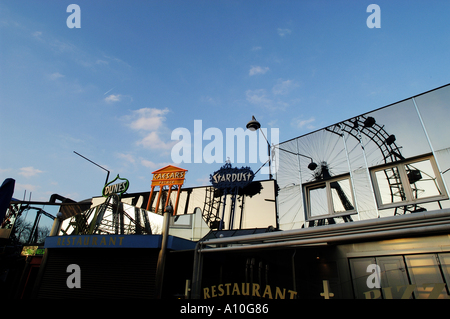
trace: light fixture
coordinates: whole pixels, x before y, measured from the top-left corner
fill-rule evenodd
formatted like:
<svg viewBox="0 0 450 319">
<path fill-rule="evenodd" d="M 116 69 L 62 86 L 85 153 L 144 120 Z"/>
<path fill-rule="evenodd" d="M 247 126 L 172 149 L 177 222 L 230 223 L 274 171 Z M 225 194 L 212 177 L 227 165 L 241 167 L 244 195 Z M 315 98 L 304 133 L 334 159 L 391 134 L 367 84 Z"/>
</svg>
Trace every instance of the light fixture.
<svg viewBox="0 0 450 319">
<path fill-rule="evenodd" d="M 396 139 L 395 135 L 390 135 L 385 141 L 386 144 L 389 145 L 393 144 L 394 143 Z"/>
<path fill-rule="evenodd" d="M 255 131 L 259 129 L 260 129 L 261 125 L 256 119 L 253 115 L 252 117 L 252 120 L 247 123 L 246 128 L 250 130 L 251 131 Z M 268 147 L 268 160 L 266 163 L 268 162 L 269 164 L 269 179 L 272 180 L 271 165 L 271 157 L 270 153 L 271 151 L 271 147 L 269 142 L 264 134 L 264 133 L 261 129 L 261 132 L 263 136 L 267 143 Z M 263 167 L 265 164 L 264 162 Z"/>
<path fill-rule="evenodd" d="M 317 167 L 318 165 L 311 160 L 311 163 L 307 166 L 309 170 L 310 169 L 312 171 L 314 171 Z"/>
<path fill-rule="evenodd" d="M 372 117 L 368 117 L 364 122 L 364 127 L 372 127 L 376 122 L 374 118 Z"/>
<path fill-rule="evenodd" d="M 247 123 L 246 128 L 250 130 L 250 131 L 254 131 L 258 130 L 261 126 L 261 124 L 256 120 L 254 116 L 252 116 L 252 120 Z"/>
<path fill-rule="evenodd" d="M 278 147 L 279 150 L 295 155 L 304 157 L 310 159 L 311 161 L 308 165 L 307 167 L 312 171 L 313 171 L 317 168 L 318 164 L 317 164 L 312 160 L 314 159 L 310 157 L 299 153 L 295 153 L 291 151 L 284 149 Z"/>
</svg>

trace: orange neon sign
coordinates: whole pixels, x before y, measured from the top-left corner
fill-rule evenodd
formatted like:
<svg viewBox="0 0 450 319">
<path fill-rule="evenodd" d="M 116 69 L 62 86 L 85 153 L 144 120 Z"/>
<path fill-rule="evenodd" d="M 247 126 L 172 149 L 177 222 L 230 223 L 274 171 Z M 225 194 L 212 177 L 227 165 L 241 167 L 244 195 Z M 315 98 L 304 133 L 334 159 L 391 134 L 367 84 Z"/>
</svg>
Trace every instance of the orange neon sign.
<svg viewBox="0 0 450 319">
<path fill-rule="evenodd" d="M 166 166 L 153 172 L 153 177 L 151 186 L 151 190 L 147 205 L 147 210 L 150 210 L 150 206 L 153 193 L 155 187 L 160 186 L 160 191 L 159 191 L 155 210 L 157 211 L 159 206 L 162 190 L 165 185 L 169 187 L 166 203 L 164 203 L 163 212 L 166 206 L 168 205 L 171 192 L 173 186 L 177 186 L 177 195 L 175 204 L 173 212 L 173 215 L 177 215 L 176 214 L 181 187 L 184 183 L 185 177 L 187 170 L 170 165 Z"/>
</svg>

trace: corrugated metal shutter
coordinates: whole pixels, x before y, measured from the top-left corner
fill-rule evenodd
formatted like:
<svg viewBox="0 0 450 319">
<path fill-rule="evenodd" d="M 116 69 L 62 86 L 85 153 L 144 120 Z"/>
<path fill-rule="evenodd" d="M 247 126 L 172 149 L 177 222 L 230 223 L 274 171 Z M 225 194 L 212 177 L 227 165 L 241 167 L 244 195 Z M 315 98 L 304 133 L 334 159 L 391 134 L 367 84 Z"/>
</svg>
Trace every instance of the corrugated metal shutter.
<svg viewBox="0 0 450 319">
<path fill-rule="evenodd" d="M 38 298 L 154 298 L 155 286 L 156 267 L 159 250 L 155 249 L 92 249 L 86 248 L 84 249 L 49 249 L 49 254 L 38 293 Z M 81 271 L 81 288 L 68 288 L 66 282 L 71 273 L 65 272 L 70 264 L 77 264 Z"/>
</svg>

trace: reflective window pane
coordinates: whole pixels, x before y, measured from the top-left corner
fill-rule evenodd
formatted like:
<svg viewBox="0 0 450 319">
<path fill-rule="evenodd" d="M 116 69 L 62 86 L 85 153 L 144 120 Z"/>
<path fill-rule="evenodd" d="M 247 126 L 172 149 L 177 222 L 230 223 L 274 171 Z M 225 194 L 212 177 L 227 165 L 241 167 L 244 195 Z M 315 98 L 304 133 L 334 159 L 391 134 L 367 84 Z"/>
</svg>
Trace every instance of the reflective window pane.
<svg viewBox="0 0 450 319">
<path fill-rule="evenodd" d="M 408 178 L 409 183 L 413 194 L 413 199 L 417 199 L 441 195 L 441 192 L 438 185 L 436 176 L 432 166 L 430 160 L 425 160 L 406 165 L 406 170 Z"/>
<path fill-rule="evenodd" d="M 353 201 L 350 180 L 348 179 L 332 182 L 330 184 L 332 196 L 333 206 L 333 213 L 339 213 L 354 210 L 354 206 Z"/>
<path fill-rule="evenodd" d="M 411 283 L 416 285 L 415 296 L 418 299 L 449 299 L 444 286 L 438 286 L 444 283 L 435 254 L 427 254 L 425 255 L 415 255 L 405 256 L 411 281 Z M 439 289 L 437 296 L 430 295 L 435 288 Z"/>
<path fill-rule="evenodd" d="M 408 299 L 413 297 L 407 294 L 404 296 L 406 286 L 409 284 L 405 265 L 404 264 L 402 256 L 390 256 L 388 257 L 377 257 L 376 260 L 381 269 L 381 285 L 384 298 L 389 299 L 401 299 L 403 298 Z"/>
<path fill-rule="evenodd" d="M 327 193 L 326 186 L 324 183 L 323 186 L 312 188 L 309 191 L 310 217 L 326 215 L 328 214 L 328 208 Z"/>
<path fill-rule="evenodd" d="M 400 202 L 406 200 L 405 195 L 404 189 L 401 182 L 399 170 L 397 167 L 393 167 L 378 171 L 375 173 L 375 177 L 378 184 L 378 188 L 381 202 L 383 205 L 387 204 Z"/>
<path fill-rule="evenodd" d="M 368 288 L 367 283 L 367 278 L 371 274 L 367 272 L 368 265 L 375 264 L 375 258 L 370 257 L 368 258 L 360 258 L 350 259 L 350 266 L 352 275 L 352 279 L 355 297 L 357 299 L 366 299 L 366 295 L 371 298 L 377 298 L 381 297 L 381 289 L 373 288 Z"/>
</svg>

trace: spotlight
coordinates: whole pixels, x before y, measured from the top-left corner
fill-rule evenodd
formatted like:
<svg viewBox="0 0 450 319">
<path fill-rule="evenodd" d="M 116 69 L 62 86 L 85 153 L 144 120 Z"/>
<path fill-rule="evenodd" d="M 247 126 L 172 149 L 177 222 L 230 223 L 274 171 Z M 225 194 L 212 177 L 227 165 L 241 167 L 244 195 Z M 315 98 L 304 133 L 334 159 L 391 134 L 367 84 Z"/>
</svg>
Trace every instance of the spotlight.
<svg viewBox="0 0 450 319">
<path fill-rule="evenodd" d="M 389 145 L 390 145 L 395 142 L 396 138 L 395 135 L 390 135 L 385 141 L 386 144 Z"/>
<path fill-rule="evenodd" d="M 420 170 L 412 170 L 407 173 L 408 179 L 410 184 L 413 184 L 417 182 L 422 179 L 422 176 Z"/>
<path fill-rule="evenodd" d="M 372 117 L 368 117 L 364 122 L 364 127 L 372 127 L 376 122 L 374 118 Z"/>
<path fill-rule="evenodd" d="M 308 169 L 309 169 L 313 171 L 317 168 L 318 165 L 316 163 L 312 162 L 308 165 Z"/>
</svg>

